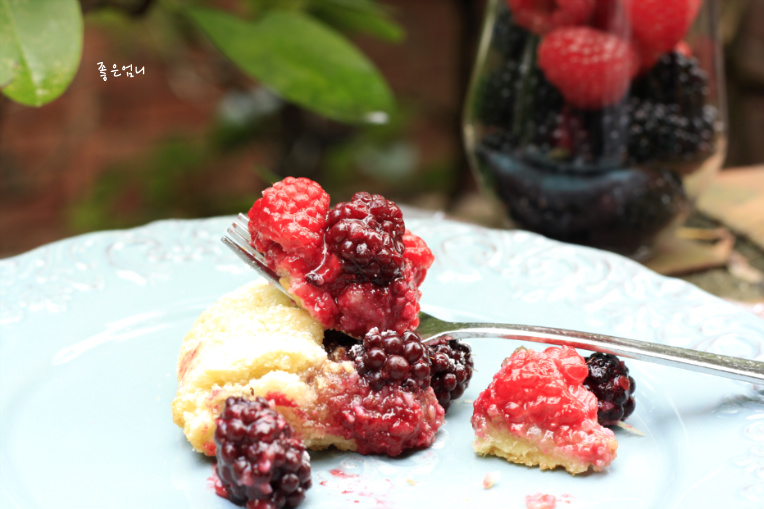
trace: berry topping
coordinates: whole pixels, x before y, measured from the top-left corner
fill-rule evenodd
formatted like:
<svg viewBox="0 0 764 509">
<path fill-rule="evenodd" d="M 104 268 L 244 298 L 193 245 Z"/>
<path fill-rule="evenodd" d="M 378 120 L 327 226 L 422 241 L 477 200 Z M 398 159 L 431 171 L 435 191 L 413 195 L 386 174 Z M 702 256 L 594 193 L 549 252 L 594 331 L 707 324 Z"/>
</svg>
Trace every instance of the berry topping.
<svg viewBox="0 0 764 509">
<path fill-rule="evenodd" d="M 629 17 L 631 21 L 633 38 L 638 45 L 644 61 L 648 62 L 653 61 L 662 53 L 670 51 L 684 38 L 698 13 L 702 0 L 639 0 L 628 2 Z"/>
<path fill-rule="evenodd" d="M 374 328 L 367 333 L 362 344 L 357 344 L 350 349 L 349 356 L 355 363 L 357 371 L 368 380 L 372 390 L 379 391 L 386 385 L 399 386 L 407 390 L 414 390 L 429 387 L 431 369 L 426 345 L 422 343 L 421 337 L 413 331 L 407 331 L 399 335 L 393 331 L 385 331 L 380 333 L 378 329 Z"/>
<path fill-rule="evenodd" d="M 325 222 L 330 200 L 329 196 L 317 183 L 305 178 L 288 177 L 262 192 L 264 196 L 255 202 L 249 212 L 249 229 L 253 246 L 259 251 L 267 255 L 272 252 L 298 256 L 307 259 L 311 264 L 320 261 L 319 255 L 325 228 Z"/>
<path fill-rule="evenodd" d="M 624 362 L 614 355 L 596 352 L 585 359 L 589 373 L 582 384 L 597 397 L 598 403 L 597 419 L 601 425 L 612 425 L 627 418 L 635 410 L 635 403 L 633 395 L 635 388 L 635 382 Z"/>
<path fill-rule="evenodd" d="M 364 192 L 359 192 L 354 195 L 351 201 L 337 204 L 328 214 L 327 222 L 326 243 L 329 251 L 339 256 L 345 273 L 357 276 L 363 281 L 370 281 L 384 286 L 402 275 L 404 263 L 403 253 L 404 249 L 403 238 L 405 228 L 401 212 L 397 205 L 380 195 L 374 195 Z"/>
<path fill-rule="evenodd" d="M 432 374 L 431 385 L 441 406 L 447 411 L 450 406 L 451 402 L 461 397 L 468 386 L 473 373 L 474 366 L 470 345 L 458 340 L 445 337 L 429 343 L 429 354 L 432 365 Z"/>
<path fill-rule="evenodd" d="M 246 504 L 247 509 L 275 509 L 297 507 L 305 497 L 305 491 L 311 487 L 311 474 L 310 459 L 301 439 L 295 436 L 292 428 L 281 414 L 272 409 L 268 401 L 262 397 L 252 401 L 242 398 L 229 397 L 217 422 L 214 438 L 216 444 L 217 472 L 220 483 L 218 492 L 240 506 Z"/>
<path fill-rule="evenodd" d="M 638 67 L 638 57 L 629 43 L 614 35 L 587 27 L 573 27 L 554 30 L 543 38 L 538 49 L 538 64 L 550 82 L 558 88 L 570 105 L 583 109 L 596 109 L 616 103 L 623 98 Z"/>
<path fill-rule="evenodd" d="M 575 425 L 587 418 L 594 418 L 596 410 L 595 397 L 581 385 L 588 373 L 584 359 L 574 350 L 568 347 L 551 347 L 541 352 L 524 349 L 515 352 L 504 364 L 489 388 L 499 400 L 512 402 L 502 408 L 508 421 L 514 423 L 527 422 L 538 425 L 545 429 L 551 429 L 566 425 Z M 480 401 L 481 405 L 489 401 Z"/>
<path fill-rule="evenodd" d="M 328 207 L 329 197 L 318 184 L 306 179 L 288 178 L 265 191 L 249 212 L 252 244 L 264 254 L 267 263 L 280 277 L 282 283 L 298 304 L 327 329 L 336 329 L 360 339 L 373 327 L 401 333 L 418 325 L 419 300 L 421 293 L 418 289 L 433 261 L 432 253 L 421 238 L 406 230 L 400 210 L 395 204 L 378 195 L 358 192 L 350 202 L 339 204 L 330 211 Z"/>
<path fill-rule="evenodd" d="M 517 24 L 530 31 L 542 35 L 555 28 L 570 26 L 585 25 L 589 20 L 594 10 L 596 0 L 507 0 L 509 6 L 514 14 Z"/>
</svg>

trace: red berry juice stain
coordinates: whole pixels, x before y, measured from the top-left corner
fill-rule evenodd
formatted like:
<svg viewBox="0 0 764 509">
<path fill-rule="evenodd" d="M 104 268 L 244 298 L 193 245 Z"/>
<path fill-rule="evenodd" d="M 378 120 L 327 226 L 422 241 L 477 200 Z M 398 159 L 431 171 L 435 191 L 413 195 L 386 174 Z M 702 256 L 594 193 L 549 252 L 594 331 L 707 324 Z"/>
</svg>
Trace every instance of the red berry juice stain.
<svg viewBox="0 0 764 509">
<path fill-rule="evenodd" d="M 526 495 L 525 500 L 526 505 L 526 509 L 556 509 L 557 498 L 553 495 L 540 493 L 536 493 L 532 495 Z"/>
<path fill-rule="evenodd" d="M 343 479 L 344 479 L 356 478 L 360 476 L 357 474 L 350 474 L 338 469 L 333 469 L 328 472 L 332 475 L 332 476 Z"/>
<path fill-rule="evenodd" d="M 349 473 L 339 469 L 332 469 L 327 472 L 332 475 L 332 479 L 328 479 L 320 480 L 318 483 L 326 489 L 335 490 L 336 493 L 345 497 L 346 503 L 361 503 L 362 500 L 373 500 L 375 509 L 383 509 L 392 508 L 387 498 L 394 487 L 393 482 L 389 479 L 384 479 L 370 480 L 365 478 L 358 474 Z"/>
</svg>

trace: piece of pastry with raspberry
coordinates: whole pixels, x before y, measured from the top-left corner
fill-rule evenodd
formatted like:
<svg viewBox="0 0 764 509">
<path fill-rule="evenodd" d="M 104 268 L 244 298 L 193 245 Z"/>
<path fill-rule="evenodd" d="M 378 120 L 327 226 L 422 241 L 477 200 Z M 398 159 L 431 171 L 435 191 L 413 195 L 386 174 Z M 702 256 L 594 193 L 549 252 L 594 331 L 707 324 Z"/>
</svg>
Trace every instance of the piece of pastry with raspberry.
<svg viewBox="0 0 764 509">
<path fill-rule="evenodd" d="M 590 470 L 601 471 L 616 458 L 617 441 L 613 432 L 597 422 L 597 397 L 582 385 L 589 372 L 584 360 L 574 349 L 567 347 L 551 347 L 541 352 L 520 348 L 506 359 L 488 387 L 475 401 L 472 425 L 475 432 L 474 449 L 478 454 L 499 456 L 516 463 L 548 469 L 562 467 L 572 474 L 579 474 Z"/>
<path fill-rule="evenodd" d="M 215 455 L 214 431 L 216 421 L 228 397 L 265 398 L 273 402 L 275 409 L 284 416 L 309 449 L 323 449 L 331 446 L 364 454 L 382 454 L 396 456 L 407 450 L 430 446 L 443 421 L 444 411 L 429 383 L 429 361 L 420 340 L 407 334 L 407 343 L 414 345 L 383 369 L 357 369 L 358 363 L 349 355 L 350 345 L 357 344 L 356 353 L 360 360 L 362 344 L 349 337 L 344 343 L 325 340 L 325 329 L 304 310 L 298 307 L 279 290 L 263 282 L 255 282 L 223 297 L 202 314 L 185 337 L 178 360 L 178 392 L 172 404 L 173 419 L 183 430 L 194 449 L 208 455 Z M 388 343 L 403 343 L 397 333 L 390 331 L 384 334 Z M 384 371 L 384 377 L 373 374 Z"/>
</svg>

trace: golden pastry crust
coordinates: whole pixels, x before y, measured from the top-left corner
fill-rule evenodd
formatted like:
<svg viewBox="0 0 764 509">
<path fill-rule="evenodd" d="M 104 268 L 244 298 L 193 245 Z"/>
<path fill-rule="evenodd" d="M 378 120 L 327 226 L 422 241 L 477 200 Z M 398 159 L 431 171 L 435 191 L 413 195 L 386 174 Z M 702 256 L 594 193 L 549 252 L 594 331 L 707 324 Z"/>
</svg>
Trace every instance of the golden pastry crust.
<svg viewBox="0 0 764 509">
<path fill-rule="evenodd" d="M 303 310 L 297 307 L 278 290 L 263 282 L 257 282 L 245 286 L 223 297 L 201 314 L 185 337 L 180 351 L 177 368 L 178 390 L 172 405 L 173 420 L 184 432 L 195 450 L 208 454 L 214 454 L 213 436 L 216 418 L 228 396 L 252 397 L 279 394 L 278 401 L 301 407 L 309 406 L 316 398 L 315 390 L 306 382 L 308 374 L 323 370 L 328 357 L 322 346 L 324 328 Z"/>
<path fill-rule="evenodd" d="M 473 443 L 473 448 L 476 453 L 483 456 L 494 455 L 505 459 L 511 462 L 531 467 L 537 466 L 543 470 L 561 467 L 573 475 L 587 472 L 591 469 L 595 471 L 601 471 L 615 458 L 618 444 L 614 436 L 600 433 L 596 438 L 602 445 L 601 458 L 608 458 L 608 461 L 594 462 L 585 461 L 576 456 L 572 456 L 562 449 L 557 448 L 551 443 L 542 451 L 543 445 L 538 442 L 533 442 L 517 435 L 506 431 L 502 426 L 494 426 L 489 423 L 475 439 Z M 592 434 L 592 439 L 597 432 L 593 429 Z"/>
</svg>

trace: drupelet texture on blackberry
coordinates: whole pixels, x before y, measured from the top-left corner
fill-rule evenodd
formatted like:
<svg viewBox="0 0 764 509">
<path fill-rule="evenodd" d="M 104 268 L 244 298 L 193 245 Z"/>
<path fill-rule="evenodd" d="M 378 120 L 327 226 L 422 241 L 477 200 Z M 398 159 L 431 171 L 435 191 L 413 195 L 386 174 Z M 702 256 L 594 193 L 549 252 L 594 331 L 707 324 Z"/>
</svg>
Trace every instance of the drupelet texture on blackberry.
<svg viewBox="0 0 764 509">
<path fill-rule="evenodd" d="M 357 277 L 362 281 L 368 281 L 384 286 L 402 275 L 404 264 L 404 247 L 403 238 L 405 227 L 401 212 L 397 205 L 380 195 L 374 195 L 364 192 L 354 194 L 351 201 L 337 204 L 328 214 L 325 239 L 328 249 L 341 259 L 344 273 Z"/>
<path fill-rule="evenodd" d="M 246 505 L 247 509 L 271 509 L 294 508 L 305 499 L 305 491 L 311 487 L 311 475 L 310 458 L 301 439 L 294 435 L 294 431 L 281 414 L 273 410 L 265 398 L 250 399 L 229 397 L 219 418 L 214 436 L 216 446 L 217 472 L 220 483 L 219 493 L 239 505 Z"/>
<path fill-rule="evenodd" d="M 432 365 L 432 377 L 430 383 L 440 404 L 446 412 L 450 406 L 451 402 L 461 397 L 468 386 L 473 373 L 474 365 L 469 344 L 449 337 L 443 337 L 428 344 L 430 361 Z"/>
<path fill-rule="evenodd" d="M 493 28 L 491 46 L 499 52 L 501 56 L 507 59 L 517 60 L 522 56 L 525 46 L 531 35 L 531 33 L 514 23 L 512 12 L 511 12 L 506 5 L 502 4 L 499 8 Z"/>
<path fill-rule="evenodd" d="M 371 388 L 376 391 L 380 390 L 386 385 L 398 385 L 408 390 L 413 390 L 427 387 L 430 383 L 431 368 L 427 348 L 418 334 L 412 331 L 407 331 L 399 335 L 393 331 L 385 331 L 381 332 L 376 328 L 372 328 L 365 336 L 362 343 L 352 347 L 349 352 L 349 356 L 355 363 L 357 371 L 368 380 Z"/>
<path fill-rule="evenodd" d="M 718 110 L 708 103 L 709 88 L 707 75 L 694 57 L 689 57 L 677 52 L 670 52 L 663 55 L 645 75 L 634 81 L 630 103 L 631 126 L 629 131 L 628 146 L 630 162 L 638 164 L 654 161 L 681 162 L 695 159 L 712 152 L 715 134 L 715 123 L 718 117 Z"/>
<path fill-rule="evenodd" d="M 614 355 L 597 352 L 585 358 L 589 373 L 583 383 L 584 387 L 593 393 L 598 399 L 598 422 L 603 425 L 612 425 L 627 418 L 635 410 L 635 401 L 633 395 L 636 387 L 634 379 L 629 375 L 629 371 L 624 362 Z"/>
<path fill-rule="evenodd" d="M 513 125 L 521 81 L 520 61 L 508 60 L 501 64 L 489 74 L 485 78 L 479 85 L 479 89 L 476 99 L 476 117 L 487 126 L 499 127 L 507 132 L 511 133 Z"/>
<path fill-rule="evenodd" d="M 632 119 L 629 131 L 628 148 L 630 160 L 637 164 L 656 160 L 670 162 L 677 162 L 691 160 L 712 150 L 714 135 L 715 109 L 709 105 L 700 109 L 699 115 L 685 116 L 677 104 L 666 104 L 632 98 Z"/>
<path fill-rule="evenodd" d="M 687 56 L 675 51 L 663 54 L 653 67 L 643 76 L 634 81 L 631 94 L 638 98 L 668 105 L 676 105 L 682 115 L 689 117 L 698 115 L 707 103 L 709 89 L 707 73 L 700 66 L 696 58 Z"/>
</svg>

